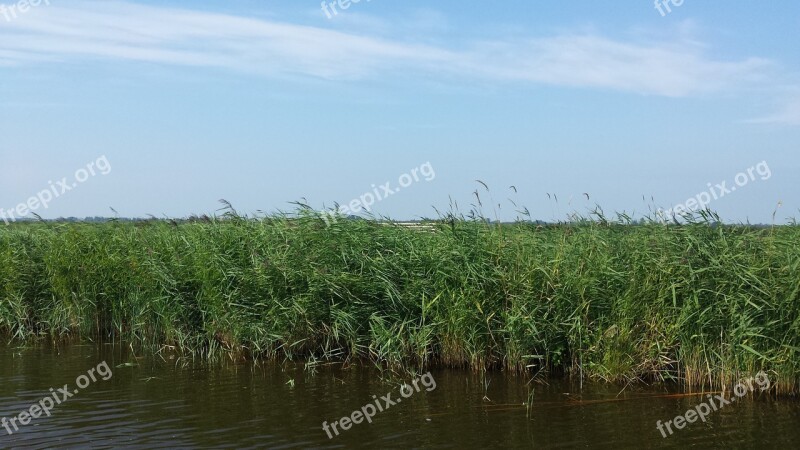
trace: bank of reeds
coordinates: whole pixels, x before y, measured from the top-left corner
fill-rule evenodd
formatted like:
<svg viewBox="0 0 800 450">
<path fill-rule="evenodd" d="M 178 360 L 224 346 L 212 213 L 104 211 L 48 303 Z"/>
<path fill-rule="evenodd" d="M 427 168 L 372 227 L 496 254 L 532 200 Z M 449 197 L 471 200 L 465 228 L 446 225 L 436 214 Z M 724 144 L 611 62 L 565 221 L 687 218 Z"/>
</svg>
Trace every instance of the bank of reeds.
<svg viewBox="0 0 800 450">
<path fill-rule="evenodd" d="M 435 222 L 432 231 L 363 220 L 337 220 L 328 226 L 316 213 L 302 212 L 251 219 L 230 215 L 205 221 L 84 224 L 36 223 L 0 227 L 0 332 L 20 341 L 39 336 L 113 337 L 156 347 L 167 343 L 197 354 L 235 352 L 252 357 L 324 360 L 367 359 L 383 364 L 434 365 L 540 371 L 616 381 L 674 379 L 689 386 L 729 384 L 765 369 L 780 393 L 797 393 L 800 370 L 800 227 L 720 226 L 708 217 L 688 224 L 628 224 L 597 219 L 557 225 L 497 224 L 452 217 Z"/>
</svg>

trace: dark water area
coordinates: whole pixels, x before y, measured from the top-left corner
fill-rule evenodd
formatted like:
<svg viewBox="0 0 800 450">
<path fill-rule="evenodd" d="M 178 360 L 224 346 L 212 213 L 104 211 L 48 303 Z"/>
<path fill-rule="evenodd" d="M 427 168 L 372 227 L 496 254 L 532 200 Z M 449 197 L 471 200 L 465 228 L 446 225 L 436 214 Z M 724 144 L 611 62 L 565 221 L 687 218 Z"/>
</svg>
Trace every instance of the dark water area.
<svg viewBox="0 0 800 450">
<path fill-rule="evenodd" d="M 683 427 L 664 438 L 656 426 L 709 401 L 706 395 L 687 396 L 661 386 L 588 384 L 581 386 L 563 380 L 530 382 L 527 378 L 496 372 L 483 377 L 470 371 L 434 370 L 428 375 L 393 374 L 370 367 L 333 365 L 309 370 L 299 363 L 203 363 L 169 355 L 136 357 L 127 346 L 108 344 L 73 344 L 20 347 L 0 344 L 0 418 L 6 419 L 0 430 L 0 448 L 142 448 L 570 448 L 794 448 L 800 437 L 800 401 L 747 395 Z M 39 415 L 36 419 L 19 415 L 22 411 Z M 340 423 L 345 416 L 362 423 L 348 423 Z M 329 427 L 337 420 L 338 435 Z"/>
</svg>

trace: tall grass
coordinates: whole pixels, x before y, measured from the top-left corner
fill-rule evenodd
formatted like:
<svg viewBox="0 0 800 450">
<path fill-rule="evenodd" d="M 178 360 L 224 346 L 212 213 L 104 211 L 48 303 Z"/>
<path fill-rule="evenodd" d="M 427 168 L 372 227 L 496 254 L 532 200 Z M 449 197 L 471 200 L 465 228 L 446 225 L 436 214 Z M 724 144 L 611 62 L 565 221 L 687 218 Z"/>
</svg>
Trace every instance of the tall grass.
<svg viewBox="0 0 800 450">
<path fill-rule="evenodd" d="M 0 228 L 0 332 L 21 340 L 37 336 L 113 337 L 155 347 L 167 344 L 204 355 L 225 351 L 263 358 L 308 357 L 315 361 L 366 358 L 380 364 L 416 366 L 436 365 L 517 370 L 539 370 L 605 380 L 677 380 L 689 386 L 717 386 L 766 370 L 781 393 L 797 393 L 800 370 L 800 228 L 794 226 L 763 228 L 718 225 L 708 218 L 681 225 L 619 223 L 600 218 L 559 225 L 495 224 L 448 215 L 427 231 L 367 220 L 338 220 L 329 226 L 313 212 L 302 211 L 250 219 L 230 214 L 204 221 L 85 224 L 19 224 Z"/>
</svg>

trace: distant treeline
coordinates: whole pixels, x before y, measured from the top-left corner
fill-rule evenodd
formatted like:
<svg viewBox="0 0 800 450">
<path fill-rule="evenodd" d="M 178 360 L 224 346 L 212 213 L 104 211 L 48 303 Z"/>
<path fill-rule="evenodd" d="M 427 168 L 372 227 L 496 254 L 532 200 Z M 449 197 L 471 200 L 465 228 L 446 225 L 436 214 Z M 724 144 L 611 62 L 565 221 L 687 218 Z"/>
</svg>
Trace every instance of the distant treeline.
<svg viewBox="0 0 800 450">
<path fill-rule="evenodd" d="M 100 216 L 77 218 L 79 217 L 62 217 L 54 219 L 30 218 L 22 218 L 15 221 L 10 221 L 9 224 L 17 223 L 28 224 L 36 222 L 59 223 L 98 223 L 117 222 L 150 223 L 154 222 L 177 223 L 181 224 L 186 223 L 221 221 L 226 220 L 229 216 L 194 215 L 189 217 L 179 218 L 163 218 L 149 217 L 145 218 L 135 217 L 106 217 Z M 499 225 L 523 224 L 544 225 L 563 225 L 580 224 L 584 221 L 566 222 L 559 222 L 539 220 L 498 221 L 485 218 L 482 222 Z M 441 219 L 421 219 L 397 221 L 393 220 L 378 220 L 366 217 L 352 215 L 347 217 L 340 218 L 339 220 L 369 220 L 387 223 L 426 223 L 441 222 Z M 648 225 L 654 223 L 650 218 L 641 218 L 623 223 L 629 225 Z M 758 228 L 767 228 L 775 226 L 774 224 L 736 224 L 735 226 Z M 717 221 L 706 222 L 710 227 L 721 226 L 727 226 L 723 222 Z M 680 222 L 667 222 L 666 225 L 680 225 Z"/>
</svg>

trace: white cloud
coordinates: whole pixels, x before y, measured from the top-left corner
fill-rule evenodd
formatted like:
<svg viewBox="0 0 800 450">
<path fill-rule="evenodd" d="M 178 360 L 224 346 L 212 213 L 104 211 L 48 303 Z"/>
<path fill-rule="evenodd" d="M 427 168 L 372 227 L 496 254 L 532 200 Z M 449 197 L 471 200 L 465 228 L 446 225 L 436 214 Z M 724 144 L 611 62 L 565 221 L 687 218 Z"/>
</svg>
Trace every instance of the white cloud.
<svg viewBox="0 0 800 450">
<path fill-rule="evenodd" d="M 757 77 L 768 63 L 758 57 L 726 62 L 712 58 L 702 46 L 679 37 L 670 43 L 623 42 L 592 33 L 563 34 L 552 37 L 495 41 L 478 41 L 451 46 L 415 43 L 362 32 L 357 34 L 332 29 L 212 13 L 112 1 L 91 3 L 80 2 L 36 8 L 11 22 L 0 24 L 0 66 L 45 63 L 49 61 L 138 61 L 180 66 L 211 67 L 268 75 L 296 75 L 338 79 L 360 79 L 390 75 L 398 71 L 493 81 L 526 82 L 559 86 L 598 88 L 652 95 L 682 96 L 731 88 Z M 444 18 L 429 15 L 428 20 L 438 26 Z"/>
<path fill-rule="evenodd" d="M 745 121 L 746 123 L 757 124 L 768 124 L 781 125 L 800 126 L 800 96 L 795 96 L 784 100 L 783 104 L 779 107 L 777 112 L 766 116 Z"/>
</svg>

